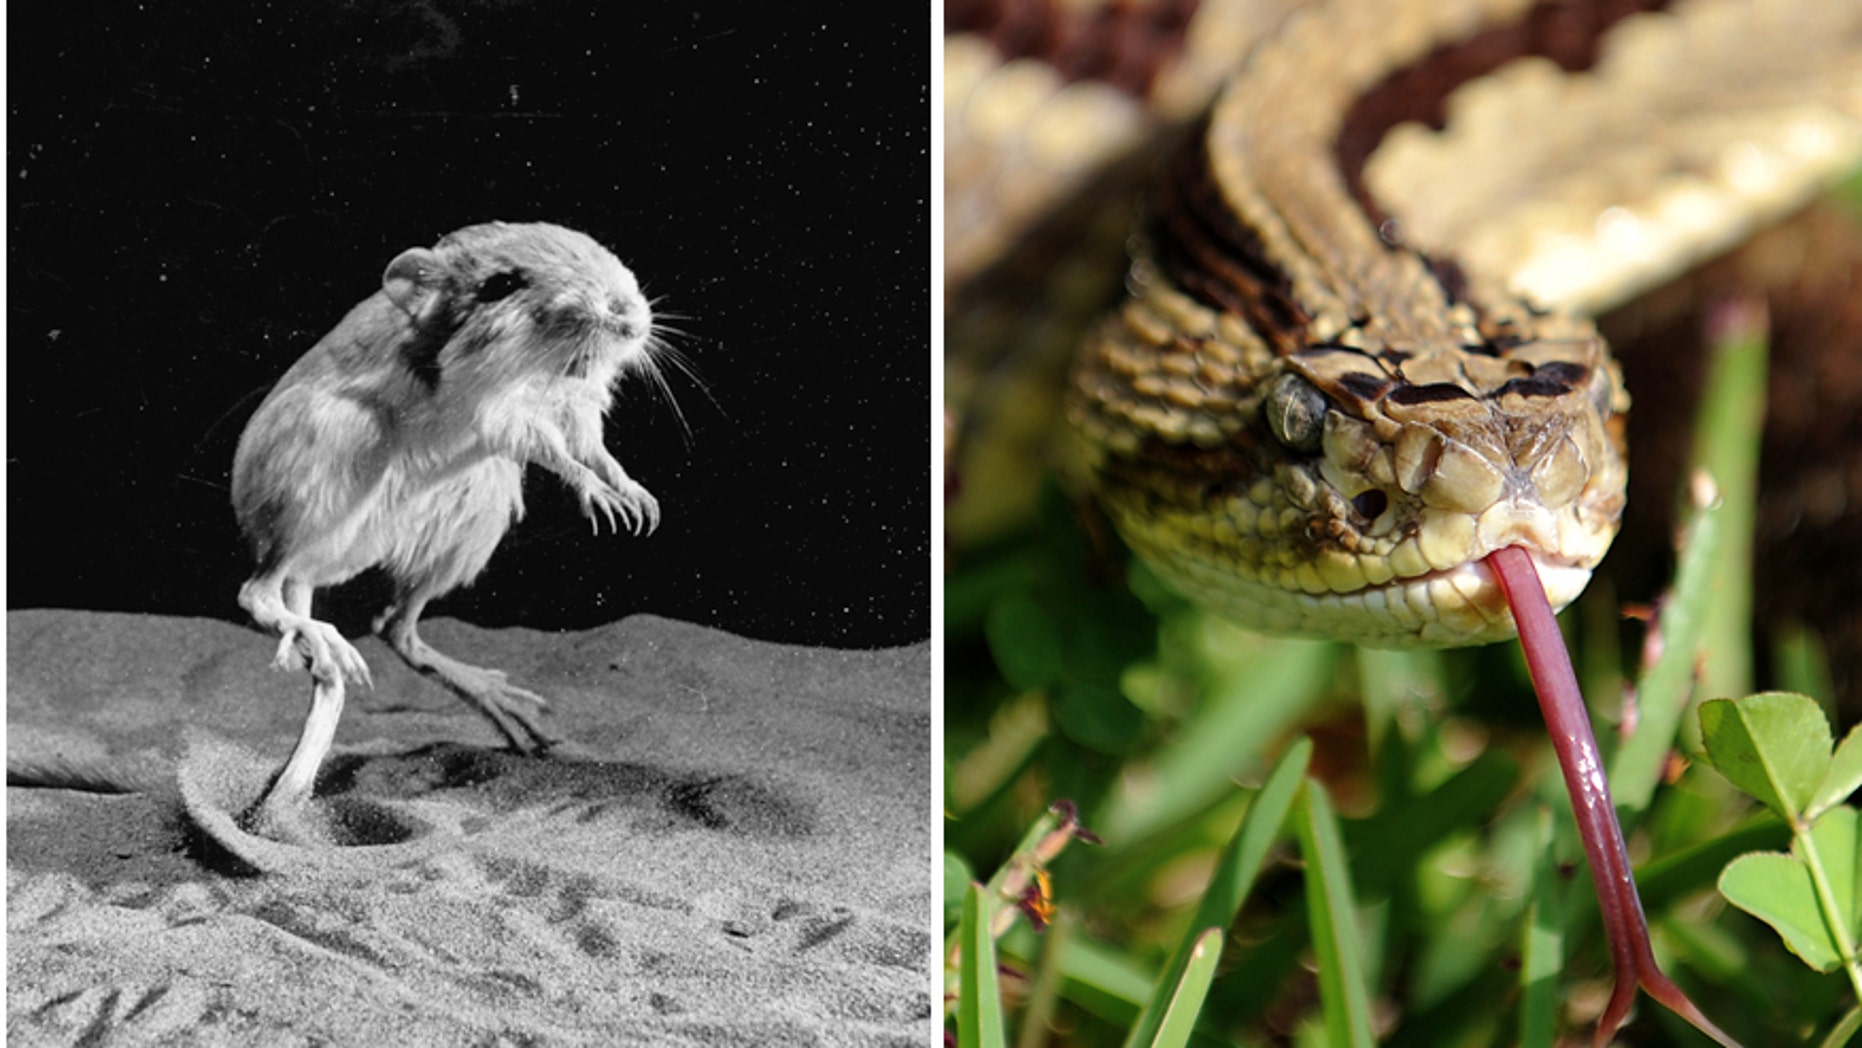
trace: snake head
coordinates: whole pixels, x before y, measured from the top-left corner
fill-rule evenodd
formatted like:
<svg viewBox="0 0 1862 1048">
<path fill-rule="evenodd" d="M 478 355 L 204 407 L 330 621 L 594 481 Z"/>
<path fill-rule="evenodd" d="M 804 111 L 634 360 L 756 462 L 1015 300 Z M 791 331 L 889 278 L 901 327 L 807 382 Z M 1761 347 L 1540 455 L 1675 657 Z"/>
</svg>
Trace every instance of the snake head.
<svg viewBox="0 0 1862 1048">
<path fill-rule="evenodd" d="M 1495 549 L 1519 545 L 1532 553 L 1549 601 L 1560 609 L 1579 595 L 1616 534 L 1624 503 L 1623 422 L 1628 400 L 1608 349 L 1586 322 L 1558 320 L 1543 339 L 1374 350 L 1330 343 L 1283 355 L 1223 343 L 1220 323 L 1197 328 L 1196 317 L 1182 314 L 1168 339 L 1149 336 L 1159 299 L 1109 324 L 1076 369 L 1071 409 L 1089 485 L 1132 548 L 1187 597 L 1245 625 L 1270 632 L 1333 637 L 1383 647 L 1470 645 L 1511 637 L 1516 626 L 1484 558 Z"/>
<path fill-rule="evenodd" d="M 1453 346 L 1426 353 L 1321 349 L 1288 357 L 1280 386 L 1304 386 L 1326 404 L 1318 447 L 1304 457 L 1294 454 L 1280 471 L 1290 504 L 1309 514 L 1305 549 L 1328 593 L 1362 595 L 1371 586 L 1397 587 L 1411 608 L 1424 603 L 1438 617 L 1418 624 L 1420 640 L 1471 643 L 1512 635 L 1511 616 L 1482 561 L 1493 550 L 1518 545 L 1533 553 L 1550 602 L 1561 609 L 1580 593 L 1616 534 L 1624 503 L 1623 418 L 1627 403 L 1619 374 L 1599 338 L 1535 341 L 1502 348 Z M 1278 391 L 1270 386 L 1263 408 Z"/>
</svg>

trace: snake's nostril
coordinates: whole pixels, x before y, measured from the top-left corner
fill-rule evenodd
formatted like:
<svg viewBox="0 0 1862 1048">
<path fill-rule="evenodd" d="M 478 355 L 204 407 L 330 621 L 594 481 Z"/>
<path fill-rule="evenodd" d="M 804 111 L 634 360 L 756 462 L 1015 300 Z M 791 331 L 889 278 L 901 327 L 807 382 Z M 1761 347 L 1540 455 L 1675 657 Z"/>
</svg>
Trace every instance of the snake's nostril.
<svg viewBox="0 0 1862 1048">
<path fill-rule="evenodd" d="M 1384 512 L 1388 505 L 1388 497 L 1382 490 L 1370 489 L 1359 494 L 1352 499 L 1353 506 L 1356 511 L 1368 520 L 1375 520 Z"/>
</svg>

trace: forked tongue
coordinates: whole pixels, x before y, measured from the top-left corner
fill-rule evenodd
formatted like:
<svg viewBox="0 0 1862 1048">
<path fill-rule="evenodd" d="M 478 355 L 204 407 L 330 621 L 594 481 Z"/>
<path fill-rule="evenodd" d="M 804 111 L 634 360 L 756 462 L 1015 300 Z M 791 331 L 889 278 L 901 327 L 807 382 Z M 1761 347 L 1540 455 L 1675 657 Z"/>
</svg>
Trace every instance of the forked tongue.
<svg viewBox="0 0 1862 1048">
<path fill-rule="evenodd" d="M 1519 640 L 1564 777 L 1591 872 L 1615 971 L 1615 985 L 1592 1042 L 1595 1047 L 1606 1045 L 1627 1018 L 1639 985 L 1666 1007 L 1724 1047 L 1738 1048 L 1738 1043 L 1711 1023 L 1677 985 L 1661 972 L 1653 954 L 1645 918 L 1587 712 L 1572 665 L 1531 556 L 1525 549 L 1516 546 L 1499 549 L 1486 558 L 1518 625 Z"/>
</svg>

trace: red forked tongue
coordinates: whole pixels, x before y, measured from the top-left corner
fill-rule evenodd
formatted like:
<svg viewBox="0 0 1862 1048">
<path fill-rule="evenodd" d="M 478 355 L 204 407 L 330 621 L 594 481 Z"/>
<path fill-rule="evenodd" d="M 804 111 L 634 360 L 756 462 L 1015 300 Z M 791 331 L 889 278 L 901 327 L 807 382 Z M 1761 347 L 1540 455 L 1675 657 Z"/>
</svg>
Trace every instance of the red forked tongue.
<svg viewBox="0 0 1862 1048">
<path fill-rule="evenodd" d="M 1486 557 L 1517 622 L 1520 642 L 1563 773 L 1593 878 L 1615 971 L 1614 988 L 1593 1040 L 1594 1047 L 1606 1045 L 1629 1014 L 1638 984 L 1659 1002 L 1725 1047 L 1738 1048 L 1737 1043 L 1709 1021 L 1679 987 L 1661 972 L 1652 952 L 1645 918 L 1587 712 L 1571 662 L 1529 552 L 1519 547 L 1506 547 Z"/>
</svg>

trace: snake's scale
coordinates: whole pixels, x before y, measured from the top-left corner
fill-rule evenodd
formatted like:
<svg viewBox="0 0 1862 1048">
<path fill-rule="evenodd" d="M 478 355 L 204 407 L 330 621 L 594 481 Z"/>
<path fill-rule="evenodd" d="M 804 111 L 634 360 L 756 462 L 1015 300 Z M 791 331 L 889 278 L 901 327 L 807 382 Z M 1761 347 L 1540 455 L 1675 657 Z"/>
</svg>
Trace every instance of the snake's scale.
<svg viewBox="0 0 1862 1048">
<path fill-rule="evenodd" d="M 1623 416 L 1630 399 L 1595 318 L 1779 221 L 1862 161 L 1862 5 L 1842 0 L 1687 0 L 1666 4 L 1451 0 L 1038 3 L 951 3 L 945 65 L 947 388 L 959 496 L 947 515 L 954 535 L 986 531 L 1015 510 L 1017 443 L 1042 449 L 1064 410 L 1068 466 L 1140 554 L 1191 597 L 1255 627 L 1396 645 L 1473 643 L 1511 634 L 1511 618 L 1477 560 L 1501 544 L 1533 548 L 1555 605 L 1574 598 L 1611 542 L 1624 506 Z M 1838 247 L 1835 266 L 1854 266 L 1855 250 Z M 1638 409 L 1667 390 L 1636 390 Z"/>
</svg>

